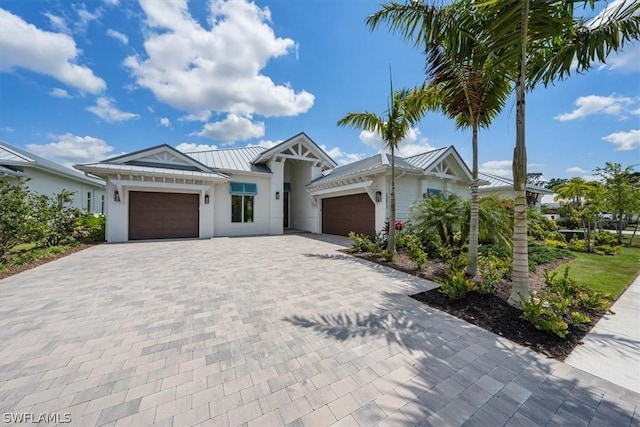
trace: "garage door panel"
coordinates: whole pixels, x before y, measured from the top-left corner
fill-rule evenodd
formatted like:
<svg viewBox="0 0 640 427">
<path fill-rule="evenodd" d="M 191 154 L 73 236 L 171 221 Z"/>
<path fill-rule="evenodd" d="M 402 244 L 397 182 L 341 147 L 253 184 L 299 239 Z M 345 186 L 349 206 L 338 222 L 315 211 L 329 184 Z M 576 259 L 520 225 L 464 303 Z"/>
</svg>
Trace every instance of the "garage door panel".
<svg viewBox="0 0 640 427">
<path fill-rule="evenodd" d="M 360 234 L 375 235 L 375 206 L 367 194 L 355 194 L 357 195 L 343 196 L 323 199 L 322 204 L 322 227 L 323 233 L 347 236 L 349 232 L 353 231 Z"/>
<path fill-rule="evenodd" d="M 168 238 L 190 238 L 199 236 L 199 195 L 194 194 L 151 192 L 129 192 L 129 240 Z"/>
</svg>

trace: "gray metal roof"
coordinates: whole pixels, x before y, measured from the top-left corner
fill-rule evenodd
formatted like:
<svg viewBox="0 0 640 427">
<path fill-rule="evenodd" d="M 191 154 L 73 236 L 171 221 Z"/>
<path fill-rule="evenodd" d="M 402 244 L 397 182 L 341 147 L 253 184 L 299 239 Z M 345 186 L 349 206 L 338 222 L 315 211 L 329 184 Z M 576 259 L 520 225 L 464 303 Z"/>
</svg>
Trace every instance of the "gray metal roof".
<svg viewBox="0 0 640 427">
<path fill-rule="evenodd" d="M 316 179 L 309 184 L 311 186 L 321 183 L 332 181 L 339 179 L 362 174 L 367 172 L 376 173 L 390 167 L 390 163 L 391 155 L 381 153 L 355 162 L 340 166 L 330 170 L 322 176 Z M 395 156 L 395 167 L 399 169 L 420 172 L 421 170 L 408 163 L 403 159 Z"/>
<path fill-rule="evenodd" d="M 215 178 L 226 179 L 229 177 L 221 173 L 212 172 L 210 173 L 198 171 L 171 169 L 158 167 L 142 166 L 127 164 L 105 163 L 95 163 L 91 164 L 84 164 L 74 166 L 78 169 L 93 173 L 107 172 L 111 174 L 123 173 L 121 174 L 140 173 L 157 174 L 165 176 L 170 176 L 194 178 Z"/>
<path fill-rule="evenodd" d="M 445 147 L 437 149 L 409 157 L 404 158 L 405 161 L 414 166 L 423 170 L 431 166 L 449 147 Z"/>
<path fill-rule="evenodd" d="M 104 182 L 96 178 L 91 178 L 73 169 L 64 166 L 36 155 L 25 150 L 0 140 L 0 165 L 10 165 L 34 167 L 40 168 L 56 174 L 61 175 L 96 186 L 103 187 L 105 186 Z"/>
<path fill-rule="evenodd" d="M 270 173 L 269 168 L 264 165 L 257 165 L 252 163 L 253 160 L 266 150 L 262 147 L 257 146 L 249 147 L 192 152 L 184 153 L 197 161 L 213 169 L 217 169 L 227 171 L 242 171 L 249 172 Z"/>
<path fill-rule="evenodd" d="M 488 185 L 483 185 L 478 189 L 485 191 L 496 189 L 505 188 L 513 188 L 513 181 L 508 178 L 484 172 L 478 172 L 478 178 L 487 182 L 488 182 Z M 527 190 L 536 192 L 544 194 L 552 194 L 554 191 L 542 187 L 527 185 Z"/>
</svg>

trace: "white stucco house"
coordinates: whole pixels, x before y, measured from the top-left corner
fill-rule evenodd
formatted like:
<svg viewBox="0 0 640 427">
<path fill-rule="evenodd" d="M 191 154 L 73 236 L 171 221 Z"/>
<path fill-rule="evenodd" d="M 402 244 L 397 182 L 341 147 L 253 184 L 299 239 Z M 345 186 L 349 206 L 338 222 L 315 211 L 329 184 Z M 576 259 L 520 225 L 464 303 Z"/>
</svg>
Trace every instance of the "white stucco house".
<svg viewBox="0 0 640 427">
<path fill-rule="evenodd" d="M 372 234 L 383 228 L 389 205 L 390 164 L 388 155 L 380 154 L 346 165 L 338 167 L 334 160 L 303 132 L 269 149 L 252 147 L 183 153 L 168 145 L 157 146 L 90 164 L 75 165 L 77 169 L 104 178 L 107 184 L 107 242 L 147 239 L 282 234 L 285 229 L 345 235 L 350 231 Z M 426 193 L 451 192 L 467 197 L 472 175 L 453 146 L 403 159 L 396 158 L 397 218 L 407 219 L 411 205 Z"/>
<path fill-rule="evenodd" d="M 26 180 L 26 186 L 34 193 L 50 196 L 57 194 L 64 190 L 73 192 L 73 207 L 95 213 L 106 213 L 105 183 L 100 179 L 89 177 L 82 173 L 36 155 L 16 146 L 0 141 L 0 179 L 14 180 L 20 177 Z"/>
</svg>

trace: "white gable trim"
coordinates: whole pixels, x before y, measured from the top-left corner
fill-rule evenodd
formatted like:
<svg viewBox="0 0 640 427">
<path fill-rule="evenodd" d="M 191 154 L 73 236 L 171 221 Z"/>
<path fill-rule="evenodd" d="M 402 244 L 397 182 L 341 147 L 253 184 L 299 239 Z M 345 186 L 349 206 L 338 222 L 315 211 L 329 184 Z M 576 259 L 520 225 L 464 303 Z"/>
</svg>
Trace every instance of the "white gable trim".
<svg viewBox="0 0 640 427">
<path fill-rule="evenodd" d="M 110 159 L 104 161 L 108 163 L 125 164 L 133 161 L 151 164 L 163 165 L 166 167 L 176 166 L 176 169 L 186 166 L 193 167 L 203 172 L 211 173 L 211 169 L 202 164 L 191 157 L 167 145 L 161 145 Z"/>
<path fill-rule="evenodd" d="M 461 158 L 457 152 L 453 147 L 449 147 L 440 154 L 437 159 L 435 159 L 430 167 L 424 170 L 425 175 L 435 176 L 439 178 L 448 179 L 455 181 L 464 181 L 465 177 L 469 182 L 472 181 L 472 174 L 465 162 Z M 459 176 L 444 162 L 451 156 L 464 173 L 464 177 Z"/>
<path fill-rule="evenodd" d="M 286 159 L 290 159 L 311 162 L 315 166 L 320 166 L 324 169 L 328 169 L 336 167 L 337 163 L 305 134 L 301 133 L 262 153 L 253 163 L 263 163 L 271 159 L 279 160 Z"/>
</svg>

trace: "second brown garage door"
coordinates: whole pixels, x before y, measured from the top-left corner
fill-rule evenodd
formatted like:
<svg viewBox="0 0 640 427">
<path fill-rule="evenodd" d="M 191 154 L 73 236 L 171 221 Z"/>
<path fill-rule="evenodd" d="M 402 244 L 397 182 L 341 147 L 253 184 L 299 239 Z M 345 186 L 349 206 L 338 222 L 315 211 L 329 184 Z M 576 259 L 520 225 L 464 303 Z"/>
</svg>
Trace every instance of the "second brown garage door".
<svg viewBox="0 0 640 427">
<path fill-rule="evenodd" d="M 360 234 L 375 235 L 375 207 L 368 194 L 356 194 L 358 195 L 343 196 L 323 199 L 322 204 L 322 233 L 347 236 L 350 230 Z"/>
<path fill-rule="evenodd" d="M 199 237 L 199 194 L 193 194 L 152 192 L 129 192 L 129 240 L 172 238 L 188 238 Z"/>
</svg>

